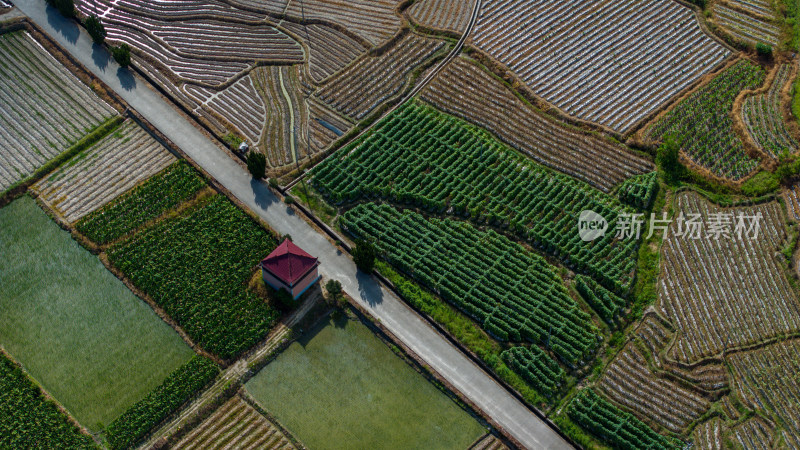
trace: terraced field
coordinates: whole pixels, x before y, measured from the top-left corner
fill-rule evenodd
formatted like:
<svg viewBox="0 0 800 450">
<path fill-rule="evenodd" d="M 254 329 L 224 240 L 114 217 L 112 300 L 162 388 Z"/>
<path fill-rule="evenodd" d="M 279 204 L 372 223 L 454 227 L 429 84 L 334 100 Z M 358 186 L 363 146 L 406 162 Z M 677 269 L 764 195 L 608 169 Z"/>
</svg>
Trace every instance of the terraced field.
<svg viewBox="0 0 800 450">
<path fill-rule="evenodd" d="M 32 188 L 49 207 L 70 222 L 75 222 L 90 213 L 98 209 L 144 180 L 159 172 L 175 161 L 175 157 L 146 131 L 130 119 L 116 131 L 87 150 L 79 154 L 37 183 Z"/>
<path fill-rule="evenodd" d="M 185 9 L 172 2 L 164 1 L 153 2 L 141 0 L 119 2 L 101 0 L 97 2 L 80 1 L 75 3 L 78 10 L 85 14 L 91 14 L 97 9 L 108 33 L 107 39 L 112 42 L 126 42 L 138 56 L 137 63 L 145 65 L 155 65 L 169 77 L 210 86 L 219 86 L 258 63 L 303 63 L 303 53 L 301 45 L 271 25 L 265 24 L 259 14 L 235 9 L 220 2 L 190 2 Z"/>
<path fill-rule="evenodd" d="M 588 0 L 565 2 L 558 0 L 504 0 L 484 3 L 471 43 L 508 67 L 534 92 L 570 115 L 601 124 L 623 134 L 666 102 L 730 56 L 730 51 L 702 32 L 691 9 L 670 0 L 654 0 L 611 2 Z"/>
<path fill-rule="evenodd" d="M 797 374 L 800 369 L 800 341 L 793 339 L 773 344 L 753 351 L 738 353 L 727 358 L 733 376 L 735 392 L 746 406 L 767 415 L 782 427 L 781 434 L 787 448 L 800 448 L 800 385 Z M 737 439 L 746 448 L 771 448 L 771 443 L 774 437 L 773 426 L 760 419 L 752 421 L 741 429 L 733 429 Z"/>
<path fill-rule="evenodd" d="M 114 109 L 95 95 L 92 91 L 48 53 L 26 32 L 22 31 L 0 35 L 0 140 L 4 143 L 0 147 L 0 191 L 25 178 L 87 134 L 91 130 L 116 114 Z"/>
<path fill-rule="evenodd" d="M 683 212 L 686 218 L 691 214 L 699 214 L 707 222 L 712 214 L 762 214 L 758 239 L 737 238 L 731 230 L 730 238 L 705 238 L 707 229 L 696 239 L 675 236 L 677 223 L 664 243 L 662 250 L 662 274 L 658 284 L 659 296 L 658 307 L 681 332 L 670 353 L 670 357 L 682 362 L 691 362 L 717 354 L 725 349 L 759 342 L 765 339 L 800 330 L 800 304 L 775 253 L 782 249 L 786 238 L 784 213 L 776 202 L 750 207 L 722 209 L 692 193 L 682 193 L 677 198 L 677 212 Z M 738 219 L 732 219 L 729 226 L 733 230 Z M 694 234 L 685 229 L 688 235 Z"/>
<path fill-rule="evenodd" d="M 285 7 L 284 15 L 290 18 L 310 20 L 318 20 L 335 23 L 357 35 L 367 43 L 373 46 L 379 46 L 398 32 L 401 25 L 400 17 L 394 12 L 400 2 L 396 0 L 351 0 L 344 2 L 337 0 L 306 0 L 302 1 L 292 0 L 269 0 Z"/>
<path fill-rule="evenodd" d="M 241 398 L 239 395 L 235 395 L 206 419 L 172 448 L 177 450 L 242 448 L 251 449 L 294 449 L 295 447 L 282 431 Z"/>
<path fill-rule="evenodd" d="M 689 424 L 707 411 L 711 403 L 696 392 L 673 380 L 662 376 L 651 369 L 647 355 L 633 342 L 627 344 L 606 369 L 605 373 L 598 383 L 598 390 L 612 400 L 633 412 L 639 417 L 647 420 L 675 433 L 681 433 Z M 667 337 L 668 332 L 653 319 L 649 318 L 641 325 L 637 334 L 646 342 L 656 345 L 655 351 L 661 351 L 666 341 L 655 342 L 647 340 L 655 332 L 657 336 Z"/>
<path fill-rule="evenodd" d="M 768 92 L 747 97 L 742 105 L 742 119 L 747 127 L 748 132 L 753 138 L 758 146 L 767 154 L 776 159 L 783 155 L 795 153 L 798 148 L 798 144 L 788 131 L 783 117 L 781 103 L 781 92 L 791 78 L 792 67 L 788 64 L 782 64 L 777 67 L 777 72 Z"/>
<path fill-rule="evenodd" d="M 759 43 L 777 47 L 779 43 L 781 33 L 780 28 L 773 23 L 776 14 L 768 0 L 725 0 L 721 2 L 715 2 L 711 9 L 715 23 L 725 31 L 738 40 L 753 46 Z"/>
<path fill-rule="evenodd" d="M 410 33 L 380 56 L 364 55 L 348 68 L 317 91 L 316 96 L 343 114 L 359 120 L 363 118 L 381 103 L 397 95 L 408 82 L 409 75 L 415 68 L 429 59 L 438 51 L 446 47 L 445 41 L 423 37 Z"/>
<path fill-rule="evenodd" d="M 291 22 L 286 22 L 282 25 L 301 39 L 305 41 L 309 49 L 309 69 L 312 79 L 319 84 L 345 67 L 367 50 L 364 44 L 335 28 L 319 24 L 302 25 Z"/>
<path fill-rule="evenodd" d="M 763 69 L 748 60 L 742 59 L 717 76 L 712 81 L 685 98 L 644 132 L 645 136 L 652 140 L 660 141 L 670 137 L 674 138 L 692 161 L 719 177 L 734 180 L 740 180 L 758 167 L 758 161 L 748 155 L 740 138 L 734 131 L 731 113 L 735 99 L 744 90 L 758 89 L 764 82 L 765 74 Z"/>
<path fill-rule="evenodd" d="M 409 15 L 413 20 L 426 27 L 437 30 L 447 31 L 458 34 L 462 34 L 467 28 L 475 4 L 474 0 L 467 1 L 461 0 L 425 0 L 415 3 L 408 11 Z"/>
<path fill-rule="evenodd" d="M 725 425 L 719 417 L 714 417 L 698 425 L 692 433 L 692 441 L 698 450 L 722 450 L 724 440 L 723 433 L 726 429 Z"/>
<path fill-rule="evenodd" d="M 468 59 L 458 57 L 448 65 L 420 95 L 421 99 L 446 112 L 462 118 L 493 133 L 504 142 L 532 158 L 536 162 L 570 175 L 607 193 L 626 178 L 652 170 L 652 163 L 634 154 L 623 146 L 566 126 L 540 112 L 524 102 L 501 81 Z"/>
</svg>

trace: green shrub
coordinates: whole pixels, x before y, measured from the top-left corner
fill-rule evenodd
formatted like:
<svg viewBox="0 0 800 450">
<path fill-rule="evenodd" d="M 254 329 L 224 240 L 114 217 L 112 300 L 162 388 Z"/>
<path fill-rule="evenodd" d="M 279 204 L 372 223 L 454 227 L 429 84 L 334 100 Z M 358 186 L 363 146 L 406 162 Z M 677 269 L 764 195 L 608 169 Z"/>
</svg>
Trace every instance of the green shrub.
<svg viewBox="0 0 800 450">
<path fill-rule="evenodd" d="M 605 321 L 610 324 L 614 322 L 625 305 L 624 300 L 601 286 L 593 280 L 588 277 L 578 274 L 575 278 L 575 288 L 581 296 L 598 314 Z"/>
<path fill-rule="evenodd" d="M 355 240 L 355 246 L 352 251 L 353 258 L 356 265 L 359 269 L 367 273 L 371 273 L 374 268 L 377 254 L 375 247 L 369 240 L 361 239 Z"/>
<path fill-rule="evenodd" d="M 290 205 L 291 205 L 295 203 L 295 199 L 292 196 L 287 194 L 284 198 L 283 200 L 285 204 Z"/>
<path fill-rule="evenodd" d="M 113 47 L 111 48 L 111 52 L 114 59 L 121 67 L 125 68 L 129 66 L 131 62 L 130 48 L 128 44 L 124 43 L 119 46 Z"/>
<path fill-rule="evenodd" d="M 513 371 L 517 373 L 527 382 L 533 386 L 547 397 L 553 397 L 564 382 L 565 374 L 564 370 L 545 352 L 537 346 L 524 347 L 518 346 L 505 351 L 501 355 L 503 360 Z"/>
<path fill-rule="evenodd" d="M 746 195 L 756 197 L 761 196 L 773 192 L 779 188 L 780 181 L 777 175 L 767 171 L 760 171 L 742 184 L 741 190 Z"/>
<path fill-rule="evenodd" d="M 657 172 L 651 172 L 645 174 L 639 175 L 629 178 L 623 182 L 618 191 L 618 198 L 624 203 L 642 210 L 648 210 L 657 193 L 658 185 Z"/>
<path fill-rule="evenodd" d="M 86 19 L 85 24 L 87 30 L 90 35 L 95 43 L 99 44 L 103 43 L 107 35 L 107 33 L 99 17 L 93 14 Z"/>
<path fill-rule="evenodd" d="M 136 403 L 108 426 L 106 430 L 106 436 L 110 448 L 115 450 L 134 447 L 157 425 L 166 419 L 219 374 L 219 367 L 210 359 L 196 355 L 188 362 L 171 373 L 162 383 L 143 399 Z"/>
<path fill-rule="evenodd" d="M 254 179 L 259 179 L 264 178 L 266 171 L 266 157 L 263 153 L 255 151 L 251 151 L 248 155 L 246 160 L 248 170 Z"/>
<path fill-rule="evenodd" d="M 665 181 L 669 184 L 675 184 L 686 175 L 686 169 L 680 162 L 679 156 L 680 146 L 673 137 L 666 137 L 657 152 L 656 163 L 661 170 Z"/>
<path fill-rule="evenodd" d="M 343 292 L 341 284 L 339 281 L 331 279 L 325 285 L 325 289 L 328 293 L 331 301 L 336 302 L 342 294 Z"/>
<path fill-rule="evenodd" d="M 769 58 L 772 57 L 773 51 L 772 47 L 769 45 L 764 43 L 758 42 L 760 43 L 757 43 L 755 48 L 758 55 L 765 58 Z"/>
</svg>

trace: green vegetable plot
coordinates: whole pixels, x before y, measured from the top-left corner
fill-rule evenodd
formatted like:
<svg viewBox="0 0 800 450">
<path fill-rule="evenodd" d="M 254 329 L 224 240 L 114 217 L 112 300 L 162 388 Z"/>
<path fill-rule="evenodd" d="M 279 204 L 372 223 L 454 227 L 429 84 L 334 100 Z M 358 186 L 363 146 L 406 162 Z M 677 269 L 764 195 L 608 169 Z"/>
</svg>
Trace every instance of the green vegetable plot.
<svg viewBox="0 0 800 450">
<path fill-rule="evenodd" d="M 746 60 L 742 60 L 726 70 L 706 85 L 685 99 L 647 131 L 649 137 L 659 140 L 671 136 L 681 144 L 681 148 L 698 164 L 708 169 L 716 175 L 737 180 L 743 178 L 758 166 L 758 162 L 746 155 L 742 142 L 733 130 L 733 122 L 730 116 L 735 98 L 745 89 L 756 89 L 764 83 L 765 74 L 762 68 Z"/>
<path fill-rule="evenodd" d="M 187 211 L 182 217 L 167 219 L 125 241 L 113 246 L 108 252 L 111 262 L 118 267 L 140 288 L 149 294 L 189 335 L 206 349 L 225 359 L 234 357 L 266 336 L 278 313 L 248 290 L 246 285 L 254 268 L 276 245 L 274 237 L 223 196 L 217 195 Z"/>
<path fill-rule="evenodd" d="M 596 346 L 597 340 L 589 315 L 579 309 L 553 268 L 542 258 L 492 231 L 483 232 L 466 223 L 450 220 L 425 220 L 421 215 L 411 212 L 400 212 L 390 206 L 364 203 L 346 212 L 342 217 L 342 224 L 352 235 L 373 239 L 380 254 L 399 269 L 410 275 L 468 314 L 499 340 L 518 342 L 525 340 L 543 343 L 570 364 L 576 364 L 587 356 Z"/>
<path fill-rule="evenodd" d="M 502 358 L 506 364 L 540 392 L 551 398 L 557 392 L 564 380 L 565 374 L 564 370 L 546 353 L 538 347 L 534 346 L 527 347 L 517 346 L 505 351 L 501 354 Z"/>
<path fill-rule="evenodd" d="M 45 399 L 41 391 L 25 374 L 22 369 L 0 352 L 0 448 L 36 448 L 69 449 L 97 448 L 91 437 L 82 433 L 58 408 L 52 401 Z"/>
<path fill-rule="evenodd" d="M 587 388 L 579 392 L 569 405 L 567 413 L 571 419 L 609 445 L 614 448 L 635 450 L 648 449 L 680 449 L 684 447 L 684 443 L 676 439 L 667 437 L 659 434 L 632 415 L 619 409 L 595 393 L 591 389 Z"/>
<path fill-rule="evenodd" d="M 194 196 L 195 193 L 206 185 L 203 180 L 193 168 L 183 161 L 179 161 L 166 169 L 161 173 L 151 178 L 143 184 L 79 221 L 75 226 L 79 231 L 93 241 L 102 244 L 110 242 L 132 231 Z"/>
<path fill-rule="evenodd" d="M 625 292 L 633 280 L 638 242 L 634 240 L 616 240 L 613 233 L 591 242 L 582 242 L 577 231 L 578 218 L 582 210 L 594 210 L 612 224 L 620 213 L 628 210 L 616 198 L 604 194 L 577 180 L 544 168 L 508 148 L 484 131 L 427 106 L 411 102 L 384 119 L 375 132 L 343 148 L 314 170 L 314 182 L 320 191 L 335 203 L 347 202 L 376 197 L 399 203 L 416 205 L 432 211 L 470 217 L 472 221 L 510 230 L 560 259 L 573 268 L 597 278 L 616 291 Z"/>
</svg>

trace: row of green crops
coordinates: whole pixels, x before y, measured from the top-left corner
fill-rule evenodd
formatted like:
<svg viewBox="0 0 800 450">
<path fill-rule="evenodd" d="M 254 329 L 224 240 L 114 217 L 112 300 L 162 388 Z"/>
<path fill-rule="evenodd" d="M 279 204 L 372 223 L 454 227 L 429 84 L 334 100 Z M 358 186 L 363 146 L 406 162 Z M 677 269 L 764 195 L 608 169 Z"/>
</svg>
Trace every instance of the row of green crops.
<svg viewBox="0 0 800 450">
<path fill-rule="evenodd" d="M 585 429 L 613 448 L 626 450 L 663 449 L 679 449 L 685 447 L 682 441 L 661 435 L 629 413 L 623 411 L 587 388 L 580 391 L 570 403 L 567 412 L 570 418 Z"/>
<path fill-rule="evenodd" d="M 108 426 L 106 435 L 110 448 L 115 449 L 132 448 L 154 427 L 165 419 L 216 377 L 219 372 L 218 366 L 208 358 L 196 355 L 189 362 L 172 372 L 164 381 L 146 397 L 135 404 Z"/>
<path fill-rule="evenodd" d="M 507 350 L 501 354 L 502 359 L 511 369 L 517 373 L 540 392 L 551 398 L 557 393 L 565 378 L 565 372 L 548 354 L 538 347 L 534 346 L 527 347 L 517 346 Z"/>
<path fill-rule="evenodd" d="M 409 102 L 382 121 L 374 132 L 344 147 L 314 170 L 314 184 L 333 203 L 352 202 L 364 198 L 381 198 L 392 202 L 415 205 L 431 211 L 470 217 L 473 222 L 484 223 L 512 232 L 562 261 L 577 271 L 589 273 L 617 292 L 626 293 L 634 276 L 638 240 L 617 240 L 612 232 L 592 242 L 582 242 L 577 231 L 578 218 L 583 210 L 592 210 L 613 224 L 620 213 L 633 211 L 621 204 L 617 198 L 604 194 L 577 180 L 542 167 L 500 143 L 485 131 L 417 102 Z"/>
<path fill-rule="evenodd" d="M 661 140 L 667 137 L 673 137 L 694 161 L 719 176 L 738 180 L 751 172 L 758 166 L 758 162 L 747 155 L 742 142 L 733 129 L 733 122 L 730 115 L 735 98 L 745 89 L 756 89 L 764 83 L 765 73 L 761 67 L 746 60 L 741 60 L 723 72 L 706 85 L 681 102 L 647 131 L 647 135 L 652 139 Z"/>
<path fill-rule="evenodd" d="M 0 448 L 39 448 L 66 449 L 97 448 L 91 437 L 82 433 L 58 408 L 55 403 L 45 398 L 42 392 L 27 376 L 21 368 L 0 351 Z"/>
<path fill-rule="evenodd" d="M 621 202 L 643 210 L 648 210 L 656 196 L 658 188 L 657 175 L 655 171 L 650 173 L 639 175 L 629 178 L 622 183 L 618 191 L 618 196 Z"/>
<path fill-rule="evenodd" d="M 159 174 L 151 178 L 140 186 L 125 194 L 109 204 L 85 217 L 76 224 L 77 230 L 93 241 L 102 244 L 110 242 L 136 229 L 167 211 L 193 197 L 197 191 L 203 188 L 206 184 L 196 171 L 184 161 L 178 161 Z"/>
<path fill-rule="evenodd" d="M 539 256 L 491 230 L 484 232 L 467 223 L 453 220 L 427 220 L 417 213 L 407 211 L 402 213 L 390 206 L 363 203 L 348 211 L 341 218 L 341 225 L 354 236 L 373 240 L 380 254 L 396 267 L 436 292 L 443 298 L 473 318 L 489 333 L 499 340 L 517 342 L 525 340 L 544 344 L 569 365 L 579 364 L 597 345 L 597 336 L 588 314 L 580 310 L 552 266 Z"/>
<path fill-rule="evenodd" d="M 148 294 L 202 347 L 224 359 L 233 358 L 265 337 L 279 314 L 248 290 L 247 285 L 253 268 L 277 246 L 274 236 L 221 195 L 216 195 L 201 202 L 179 217 L 167 219 L 125 241 L 115 244 L 108 252 L 109 260 L 141 289 Z"/>
<path fill-rule="evenodd" d="M 581 296 L 598 314 L 605 321 L 610 324 L 614 322 L 626 305 L 625 301 L 599 285 L 593 280 L 585 276 L 577 275 L 575 278 L 575 288 Z"/>
</svg>

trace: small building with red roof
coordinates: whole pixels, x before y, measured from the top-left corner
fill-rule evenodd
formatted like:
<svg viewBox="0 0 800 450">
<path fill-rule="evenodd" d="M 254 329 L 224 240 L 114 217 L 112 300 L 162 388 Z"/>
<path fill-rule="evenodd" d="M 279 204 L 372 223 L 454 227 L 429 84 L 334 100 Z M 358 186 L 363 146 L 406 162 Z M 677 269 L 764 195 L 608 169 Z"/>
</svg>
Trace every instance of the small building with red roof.
<svg viewBox="0 0 800 450">
<path fill-rule="evenodd" d="M 261 261 L 262 275 L 265 283 L 277 290 L 284 289 L 296 299 L 315 283 L 319 280 L 318 267 L 319 263 L 318 258 L 313 257 L 286 238 L 274 251 Z"/>
</svg>

